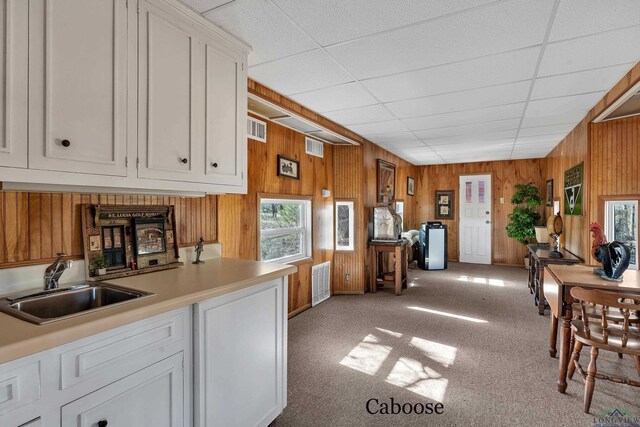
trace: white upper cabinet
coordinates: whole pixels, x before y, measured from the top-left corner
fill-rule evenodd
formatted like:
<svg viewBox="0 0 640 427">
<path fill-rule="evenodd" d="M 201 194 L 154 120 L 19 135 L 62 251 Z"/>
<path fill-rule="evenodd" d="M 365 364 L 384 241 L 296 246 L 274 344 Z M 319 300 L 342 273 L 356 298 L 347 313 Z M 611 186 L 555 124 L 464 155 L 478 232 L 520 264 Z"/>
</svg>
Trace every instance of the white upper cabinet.
<svg viewBox="0 0 640 427">
<path fill-rule="evenodd" d="M 188 23 L 167 13 L 152 2 L 140 0 L 138 26 L 139 82 L 138 86 L 139 94 L 138 135 L 139 177 L 185 181 L 197 180 L 199 161 L 204 151 L 202 125 L 204 91 L 203 54 L 203 45 L 191 32 Z"/>
<path fill-rule="evenodd" d="M 0 6 L 0 166 L 27 168 L 27 122 L 28 66 L 28 2 L 21 0 L 4 0 Z"/>
<path fill-rule="evenodd" d="M 246 124 L 247 100 L 246 85 L 241 83 L 247 80 L 246 72 L 243 61 L 243 56 L 233 52 L 218 49 L 207 43 L 206 48 L 206 95 L 205 136 L 206 140 L 205 169 L 206 181 L 239 186 L 243 184 L 247 148 L 245 122 Z"/>
<path fill-rule="evenodd" d="M 30 66 L 29 83 L 29 167 L 33 169 L 121 176 L 126 176 L 127 118 L 127 0 L 73 0 L 55 1 L 35 0 L 30 2 L 29 49 Z"/>
</svg>

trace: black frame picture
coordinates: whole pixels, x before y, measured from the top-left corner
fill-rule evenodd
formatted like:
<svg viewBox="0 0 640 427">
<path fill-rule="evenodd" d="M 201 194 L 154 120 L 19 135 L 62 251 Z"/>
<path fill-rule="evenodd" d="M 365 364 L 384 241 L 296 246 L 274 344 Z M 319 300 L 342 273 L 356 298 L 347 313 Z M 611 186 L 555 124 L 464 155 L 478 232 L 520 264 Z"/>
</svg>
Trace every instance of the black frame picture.
<svg viewBox="0 0 640 427">
<path fill-rule="evenodd" d="M 408 176 L 407 179 L 407 194 L 411 196 L 414 196 L 415 194 L 415 180 L 411 177 Z"/>
<path fill-rule="evenodd" d="M 545 201 L 546 206 L 551 207 L 553 206 L 554 196 L 553 191 L 554 193 L 554 181 L 555 180 L 551 179 L 546 181 L 546 190 Z"/>
<path fill-rule="evenodd" d="M 455 193 L 454 190 L 436 190 L 435 195 L 435 219 L 454 219 L 454 197 Z"/>
<path fill-rule="evenodd" d="M 377 187 L 378 195 L 377 199 L 379 203 L 382 203 L 388 185 L 389 187 L 389 201 L 394 200 L 395 198 L 395 173 L 396 165 L 385 161 L 381 159 L 377 159 Z"/>
<path fill-rule="evenodd" d="M 299 180 L 300 178 L 300 168 L 299 161 L 285 157 L 285 156 L 277 155 L 277 176 L 282 177 Z"/>
</svg>

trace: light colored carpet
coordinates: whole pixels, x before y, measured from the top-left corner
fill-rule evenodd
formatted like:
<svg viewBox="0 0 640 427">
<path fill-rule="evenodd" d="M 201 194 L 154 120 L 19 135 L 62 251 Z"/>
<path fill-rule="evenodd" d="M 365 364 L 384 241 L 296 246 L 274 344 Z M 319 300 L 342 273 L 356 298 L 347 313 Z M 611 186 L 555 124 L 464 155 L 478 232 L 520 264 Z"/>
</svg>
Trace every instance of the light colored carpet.
<svg viewBox="0 0 640 427">
<path fill-rule="evenodd" d="M 592 426 L 594 416 L 614 408 L 624 409 L 635 416 L 640 416 L 640 389 L 597 380 L 590 416 L 582 412 L 583 383 L 577 373 L 569 384 L 566 396 L 557 392 L 558 359 L 550 359 L 548 352 L 549 314 L 540 317 L 526 286 L 527 274 L 524 268 L 451 263 L 447 271 L 424 271 L 416 269 L 409 273 L 410 286 L 400 298 L 392 294 L 390 286 L 376 293 L 362 296 L 335 296 L 289 321 L 289 358 L 288 407 L 275 422 L 274 426 L 390 426 L 439 425 L 494 426 L 499 425 Z M 417 404 L 442 401 L 444 415 L 369 415 L 364 408 L 368 399 L 375 398 L 388 403 L 392 396 L 396 402 Z M 598 366 L 600 371 L 637 377 L 631 357 L 620 361 L 616 355 L 601 351 Z M 588 348 L 581 357 L 584 366 L 588 357 Z"/>
</svg>

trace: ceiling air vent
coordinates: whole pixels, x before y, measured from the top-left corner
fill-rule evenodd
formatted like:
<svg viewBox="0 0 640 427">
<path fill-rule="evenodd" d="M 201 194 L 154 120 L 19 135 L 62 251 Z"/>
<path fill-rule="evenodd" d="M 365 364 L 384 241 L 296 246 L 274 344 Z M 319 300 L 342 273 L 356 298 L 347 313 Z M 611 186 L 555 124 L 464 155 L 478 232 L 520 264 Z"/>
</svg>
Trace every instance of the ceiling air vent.
<svg viewBox="0 0 640 427">
<path fill-rule="evenodd" d="M 324 147 L 322 142 L 308 137 L 305 138 L 306 144 L 306 153 L 310 155 L 322 158 L 324 157 Z"/>
<path fill-rule="evenodd" d="M 267 142 L 266 138 L 267 124 L 266 122 L 256 119 L 252 117 L 247 117 L 247 137 L 265 143 Z"/>
</svg>

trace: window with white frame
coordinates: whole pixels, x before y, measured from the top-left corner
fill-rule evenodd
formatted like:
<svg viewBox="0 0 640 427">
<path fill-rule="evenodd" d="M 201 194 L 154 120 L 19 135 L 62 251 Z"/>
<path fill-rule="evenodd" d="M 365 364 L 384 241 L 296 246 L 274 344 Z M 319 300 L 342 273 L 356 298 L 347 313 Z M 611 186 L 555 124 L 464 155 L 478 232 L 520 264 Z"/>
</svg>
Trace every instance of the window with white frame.
<svg viewBox="0 0 640 427">
<path fill-rule="evenodd" d="M 629 269 L 638 269 L 637 249 L 638 245 L 638 200 L 616 200 L 614 201 L 605 201 L 605 217 L 604 232 L 609 242 L 616 240 L 626 244 L 630 248 L 631 256 Z"/>
<path fill-rule="evenodd" d="M 396 200 L 395 205 L 395 210 L 397 214 L 401 217 L 402 221 L 401 224 L 403 232 L 404 230 L 404 201 L 400 200 Z"/>
<path fill-rule="evenodd" d="M 306 198 L 265 198 L 260 198 L 259 224 L 260 228 L 259 243 L 261 261 L 289 262 L 311 257 L 311 200 Z"/>
<path fill-rule="evenodd" d="M 355 226 L 354 201 L 335 201 L 335 207 L 336 211 L 335 215 L 336 237 L 336 250 L 349 251 L 354 251 L 354 232 Z"/>
</svg>

